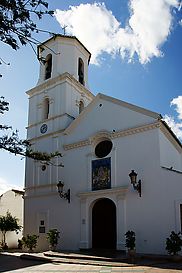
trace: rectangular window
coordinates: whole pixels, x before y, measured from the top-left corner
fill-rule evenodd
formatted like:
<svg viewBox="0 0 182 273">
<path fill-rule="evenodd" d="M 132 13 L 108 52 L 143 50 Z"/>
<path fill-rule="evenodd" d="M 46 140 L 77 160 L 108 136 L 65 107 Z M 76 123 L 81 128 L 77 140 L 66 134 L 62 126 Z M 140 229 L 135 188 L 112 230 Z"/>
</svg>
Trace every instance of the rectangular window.
<svg viewBox="0 0 182 273">
<path fill-rule="evenodd" d="M 111 188 L 111 158 L 103 158 L 105 159 L 93 160 L 92 163 L 92 190 L 96 190 L 107 189 Z"/>
<path fill-rule="evenodd" d="M 39 226 L 39 233 L 45 233 L 45 226 Z"/>
<path fill-rule="evenodd" d="M 44 220 L 40 220 L 39 233 L 45 233 L 45 221 Z"/>
</svg>

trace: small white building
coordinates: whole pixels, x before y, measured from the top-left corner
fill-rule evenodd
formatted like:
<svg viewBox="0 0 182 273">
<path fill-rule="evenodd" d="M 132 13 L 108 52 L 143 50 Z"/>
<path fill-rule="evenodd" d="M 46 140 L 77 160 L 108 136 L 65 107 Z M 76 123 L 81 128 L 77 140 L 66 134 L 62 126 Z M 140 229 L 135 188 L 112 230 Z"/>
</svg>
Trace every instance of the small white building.
<svg viewBox="0 0 182 273">
<path fill-rule="evenodd" d="M 28 138 L 36 150 L 50 152 L 60 151 L 64 157 L 55 160 L 55 164 L 64 163 L 64 168 L 51 165 L 48 166 L 32 160 L 27 160 L 26 165 L 25 200 L 25 215 L 24 228 L 25 234 L 39 234 L 38 249 L 45 250 L 48 246 L 46 239 L 46 232 L 52 228 L 57 228 L 60 232 L 60 242 L 58 248 L 63 249 L 70 249 L 109 248 L 121 250 L 125 250 L 125 234 L 127 230 L 133 230 L 136 234 L 136 247 L 138 253 L 166 253 L 165 246 L 165 240 L 173 229 L 177 232 L 181 230 L 182 200 L 182 146 L 180 142 L 162 119 L 161 115 L 145 109 L 102 94 L 95 96 L 88 90 L 88 66 L 91 55 L 76 37 L 59 35 L 49 39 L 38 47 L 39 56 L 42 61 L 40 68 L 40 74 L 37 86 L 27 92 L 29 100 Z M 59 181 L 64 182 L 64 191 L 70 190 L 70 202 L 65 198 L 60 198 L 57 187 Z M 137 182 L 133 187 L 129 175 L 133 169 L 138 173 Z M 141 197 L 140 194 L 140 183 L 141 179 Z"/>
<path fill-rule="evenodd" d="M 23 213 L 24 201 L 23 199 L 24 191 L 23 191 L 12 189 L 0 195 L 0 214 L 1 216 L 5 216 L 7 212 L 10 212 L 12 216 L 17 218 L 19 220 L 18 223 L 20 225 L 23 227 Z M 9 248 L 17 248 L 18 246 L 18 239 L 21 239 L 22 237 L 22 231 L 23 229 L 17 233 L 15 232 L 7 232 L 6 237 L 6 242 Z M 2 235 L 0 231 L 0 243 L 2 240 Z"/>
</svg>

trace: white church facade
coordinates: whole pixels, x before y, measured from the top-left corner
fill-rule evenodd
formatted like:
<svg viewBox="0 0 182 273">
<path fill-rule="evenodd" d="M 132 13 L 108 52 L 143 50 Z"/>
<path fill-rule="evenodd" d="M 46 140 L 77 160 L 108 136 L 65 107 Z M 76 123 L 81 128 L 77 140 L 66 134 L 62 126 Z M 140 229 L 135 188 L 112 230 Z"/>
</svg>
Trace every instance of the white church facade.
<svg viewBox="0 0 182 273">
<path fill-rule="evenodd" d="M 24 206 L 24 234 L 39 234 L 38 249 L 43 250 L 47 249 L 46 233 L 52 228 L 57 228 L 60 232 L 59 249 L 76 250 L 81 249 L 102 248 L 125 250 L 125 233 L 129 230 L 133 230 L 136 234 L 136 248 L 138 253 L 166 253 L 165 242 L 172 230 L 181 232 L 182 222 L 182 145 L 162 119 L 161 115 L 145 109 L 102 94 L 94 95 L 88 90 L 88 66 L 91 55 L 76 37 L 57 35 L 38 47 L 39 55 L 44 62 L 40 67 L 40 73 L 37 86 L 27 92 L 29 99 L 29 114 L 27 132 L 27 136 L 36 150 L 48 152 L 60 151 L 64 157 L 55 159 L 55 164 L 63 164 L 64 168 L 51 165 L 47 165 L 28 159 L 26 165 Z M 57 187 L 57 183 L 64 183 L 63 193 L 65 198 L 60 198 Z M 129 175 L 138 173 L 137 182 L 132 184 Z"/>
</svg>

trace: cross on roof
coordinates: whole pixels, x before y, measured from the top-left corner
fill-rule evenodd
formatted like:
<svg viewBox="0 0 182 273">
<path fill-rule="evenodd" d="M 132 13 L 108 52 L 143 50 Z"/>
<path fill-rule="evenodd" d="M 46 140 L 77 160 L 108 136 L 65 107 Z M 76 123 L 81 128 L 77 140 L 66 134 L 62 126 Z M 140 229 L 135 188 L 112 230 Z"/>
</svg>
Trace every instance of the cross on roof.
<svg viewBox="0 0 182 273">
<path fill-rule="evenodd" d="M 62 28 L 63 30 L 63 34 L 66 35 L 66 30 L 67 26 L 65 24 Z"/>
</svg>

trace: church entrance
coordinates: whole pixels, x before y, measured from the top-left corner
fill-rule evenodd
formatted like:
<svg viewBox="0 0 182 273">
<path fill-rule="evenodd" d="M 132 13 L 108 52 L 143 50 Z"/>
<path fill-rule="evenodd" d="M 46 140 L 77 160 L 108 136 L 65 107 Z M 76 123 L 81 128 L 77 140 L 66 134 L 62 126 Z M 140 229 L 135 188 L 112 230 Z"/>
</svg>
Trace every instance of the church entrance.
<svg viewBox="0 0 182 273">
<path fill-rule="evenodd" d="M 92 211 L 92 248 L 103 249 L 116 249 L 116 207 L 114 203 L 114 202 L 109 199 L 105 198 L 98 200 L 94 205 Z"/>
</svg>

